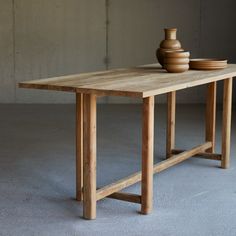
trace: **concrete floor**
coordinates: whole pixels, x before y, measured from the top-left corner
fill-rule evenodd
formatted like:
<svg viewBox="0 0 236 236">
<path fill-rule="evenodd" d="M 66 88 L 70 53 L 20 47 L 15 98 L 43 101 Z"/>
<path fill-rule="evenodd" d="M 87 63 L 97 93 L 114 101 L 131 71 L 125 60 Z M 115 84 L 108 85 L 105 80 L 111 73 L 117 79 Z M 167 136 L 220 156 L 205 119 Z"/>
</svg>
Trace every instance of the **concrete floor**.
<svg viewBox="0 0 236 236">
<path fill-rule="evenodd" d="M 236 115 L 235 108 L 233 115 L 231 163 L 231 168 L 227 170 L 219 169 L 220 162 L 193 158 L 159 174 L 154 176 L 154 209 L 152 214 L 145 216 L 138 214 L 140 206 L 135 204 L 108 199 L 100 200 L 97 205 L 97 221 L 87 221 L 82 219 L 82 204 L 75 201 L 75 170 L 74 105 L 0 105 L 0 234 L 5 236 L 12 235 L 22 236 L 35 235 L 71 235 L 104 235 L 122 235 L 199 236 L 236 235 Z M 141 135 L 141 107 L 137 105 L 99 105 L 98 113 L 98 186 L 104 185 L 140 169 Z M 204 141 L 204 106 L 199 105 L 189 106 L 178 106 L 177 125 L 177 148 L 190 148 Z M 164 158 L 165 148 L 165 106 L 159 104 L 156 108 L 155 145 L 155 162 L 159 161 Z M 217 151 L 220 152 L 220 128 L 221 108 L 219 108 L 217 127 Z M 136 184 L 126 190 L 135 193 L 140 193 L 140 185 Z"/>
</svg>

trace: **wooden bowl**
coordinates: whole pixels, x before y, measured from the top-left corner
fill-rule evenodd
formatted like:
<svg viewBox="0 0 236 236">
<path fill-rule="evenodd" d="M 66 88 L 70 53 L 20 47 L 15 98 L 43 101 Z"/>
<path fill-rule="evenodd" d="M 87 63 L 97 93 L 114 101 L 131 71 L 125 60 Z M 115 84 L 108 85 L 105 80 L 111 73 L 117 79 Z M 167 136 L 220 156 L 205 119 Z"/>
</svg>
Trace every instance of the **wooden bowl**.
<svg viewBox="0 0 236 236">
<path fill-rule="evenodd" d="M 159 62 L 162 66 L 164 65 L 164 61 L 165 53 L 168 52 L 174 52 L 185 51 L 182 49 L 169 49 L 159 48 L 158 50 L 157 48 L 156 55 L 156 56 Z"/>
<path fill-rule="evenodd" d="M 165 52 L 165 58 L 188 58 L 190 57 L 190 53 L 187 51 L 173 52 L 167 52 L 169 51 Z"/>
<path fill-rule="evenodd" d="M 185 57 L 181 58 L 182 57 L 177 58 L 179 57 L 175 58 L 170 57 L 168 58 L 164 58 L 164 64 L 189 64 L 189 58 L 183 58 Z"/>
<path fill-rule="evenodd" d="M 227 67 L 227 60 L 223 59 L 209 58 L 198 58 L 196 59 L 191 59 L 190 62 L 190 69 L 203 70 L 208 70 L 223 69 Z"/>
<path fill-rule="evenodd" d="M 179 73 L 187 71 L 189 68 L 189 64 L 164 64 L 164 68 L 170 73 Z"/>
</svg>

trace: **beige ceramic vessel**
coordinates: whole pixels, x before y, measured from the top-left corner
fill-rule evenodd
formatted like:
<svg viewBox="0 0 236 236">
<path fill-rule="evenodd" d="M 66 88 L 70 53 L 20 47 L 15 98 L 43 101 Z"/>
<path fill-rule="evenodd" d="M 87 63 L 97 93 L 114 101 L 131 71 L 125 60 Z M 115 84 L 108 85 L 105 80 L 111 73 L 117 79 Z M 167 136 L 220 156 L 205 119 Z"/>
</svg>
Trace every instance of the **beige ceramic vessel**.
<svg viewBox="0 0 236 236">
<path fill-rule="evenodd" d="M 160 48 L 169 49 L 180 49 L 181 47 L 181 43 L 177 40 L 176 36 L 177 32 L 177 29 L 175 28 L 166 28 L 165 30 L 164 28 L 165 34 L 165 38 L 160 44 Z"/>
<path fill-rule="evenodd" d="M 189 59 L 190 53 L 185 51 L 181 52 L 167 52 L 165 53 L 164 62 L 164 67 L 168 72 L 173 73 L 180 73 L 188 70 L 189 68 Z"/>
<path fill-rule="evenodd" d="M 189 64 L 189 58 L 166 58 L 165 56 L 164 60 L 164 64 Z"/>
<path fill-rule="evenodd" d="M 171 52 L 176 51 L 183 51 L 182 47 L 181 49 L 181 44 L 176 38 L 177 29 L 175 28 L 166 28 L 168 29 L 164 29 L 165 33 L 165 38 L 160 44 L 160 48 L 158 48 L 156 52 L 156 56 L 159 62 L 163 67 L 164 64 L 164 56 L 166 52 L 171 51 Z"/>
<path fill-rule="evenodd" d="M 167 52 L 180 52 L 185 50 L 181 49 L 175 49 L 173 50 L 160 48 L 158 49 L 157 50 L 157 55 L 156 53 L 159 62 L 162 66 L 164 65 L 164 61 L 165 55 Z"/>
<path fill-rule="evenodd" d="M 181 73 L 187 71 L 189 68 L 189 64 L 164 64 L 165 69 L 170 73 Z"/>
<path fill-rule="evenodd" d="M 177 52 L 173 51 L 174 52 L 169 52 L 167 51 L 164 56 L 166 58 L 189 58 L 190 56 L 190 52 L 186 51 Z"/>
<path fill-rule="evenodd" d="M 191 59 L 190 62 L 190 69 L 205 70 L 223 69 L 227 67 L 227 60 L 223 59 L 208 58 L 204 59 L 203 58 L 200 58 L 196 59 Z"/>
</svg>

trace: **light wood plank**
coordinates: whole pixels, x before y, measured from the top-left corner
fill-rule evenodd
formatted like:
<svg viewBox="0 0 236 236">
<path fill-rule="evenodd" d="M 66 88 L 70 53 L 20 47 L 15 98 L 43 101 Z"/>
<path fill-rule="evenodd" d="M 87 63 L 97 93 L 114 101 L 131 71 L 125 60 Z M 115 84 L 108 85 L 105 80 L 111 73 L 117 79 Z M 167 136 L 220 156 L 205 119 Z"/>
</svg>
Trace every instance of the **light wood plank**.
<svg viewBox="0 0 236 236">
<path fill-rule="evenodd" d="M 193 157 L 198 158 L 213 160 L 221 161 L 222 159 L 222 155 L 220 154 L 215 153 L 201 152 L 203 153 L 199 153 L 193 156 Z M 175 149 L 173 149 L 172 152 L 174 154 L 178 154 L 183 152 L 187 150 Z"/>
<path fill-rule="evenodd" d="M 170 158 L 172 154 L 171 150 L 174 149 L 175 145 L 175 131 L 176 107 L 176 93 L 175 91 L 167 94 L 167 128 L 166 147 L 166 158 Z"/>
<path fill-rule="evenodd" d="M 84 152 L 83 157 L 84 160 L 83 165 L 83 170 L 84 174 L 83 183 L 84 187 L 83 188 L 83 201 L 84 215 L 83 213 L 85 219 L 96 219 L 96 95 L 90 95 L 86 94 L 84 97 L 84 117 L 83 121 L 84 127 L 84 144 L 83 148 Z"/>
<path fill-rule="evenodd" d="M 171 167 L 186 160 L 195 155 L 206 150 L 208 146 L 209 149 L 212 145 L 212 144 L 213 143 L 209 142 L 204 143 L 206 144 L 200 145 L 190 150 L 187 150 L 182 153 L 175 155 L 168 159 L 159 163 L 158 165 L 154 167 L 154 173 L 161 172 L 161 171 Z"/>
<path fill-rule="evenodd" d="M 212 146 L 210 149 L 206 150 L 206 152 L 213 153 L 215 149 L 215 135 L 216 117 L 216 101 L 217 83 L 215 82 L 213 82 L 207 85 L 206 111 L 206 127 L 205 140 L 208 141 L 212 142 Z"/>
<path fill-rule="evenodd" d="M 130 202 L 135 203 L 141 204 L 141 196 L 136 194 L 126 193 L 120 192 L 116 192 L 118 193 L 114 193 L 106 197 L 109 198 L 116 199 L 118 200 Z"/>
<path fill-rule="evenodd" d="M 232 102 L 232 91 L 233 79 L 231 78 L 224 80 L 224 84 L 223 101 L 223 111 L 222 130 L 222 162 L 221 164 L 222 168 L 229 168 L 230 164 L 230 146 L 231 126 L 231 122 Z"/>
<path fill-rule="evenodd" d="M 113 183 L 107 185 L 97 190 L 97 201 L 102 199 L 110 195 L 136 183 L 141 181 L 141 171 L 130 175 L 127 177 L 121 179 Z"/>
<path fill-rule="evenodd" d="M 94 94 L 105 96 L 117 96 L 138 97 L 143 98 L 166 93 L 213 82 L 236 76 L 236 65 L 232 64 L 225 69 L 221 70 L 203 71 L 190 70 L 184 73 L 166 73 L 157 63 L 152 65 L 149 65 L 133 68 L 110 70 L 106 72 L 97 72 L 65 76 L 57 77 L 46 79 L 24 82 L 23 82 L 18 85 L 23 88 L 31 88 L 63 91 Z"/>
<path fill-rule="evenodd" d="M 76 197 L 77 201 L 82 201 L 83 197 L 83 151 L 83 94 L 78 94 L 77 92 L 76 97 Z"/>
<path fill-rule="evenodd" d="M 141 197 L 142 195 L 141 206 L 141 213 L 144 214 L 148 214 L 152 211 L 153 199 L 153 161 L 154 149 L 153 145 L 154 139 L 154 106 L 155 100 L 154 102 L 154 97 L 143 98 L 143 114 L 142 137 L 142 192 Z"/>
<path fill-rule="evenodd" d="M 206 152 L 204 151 L 208 149 L 212 146 L 211 142 L 208 142 L 201 145 L 197 146 L 192 149 L 185 151 L 184 152 L 177 155 L 175 155 L 170 158 L 159 163 L 155 164 L 153 168 L 154 174 L 157 173 L 161 172 L 169 168 L 170 167 L 182 162 L 186 160 L 199 153 Z M 112 194 L 130 186 L 136 183 L 141 181 L 141 172 L 137 172 L 129 176 L 119 180 L 116 182 L 112 183 L 97 190 L 97 200 L 103 199 L 104 198 Z"/>
</svg>

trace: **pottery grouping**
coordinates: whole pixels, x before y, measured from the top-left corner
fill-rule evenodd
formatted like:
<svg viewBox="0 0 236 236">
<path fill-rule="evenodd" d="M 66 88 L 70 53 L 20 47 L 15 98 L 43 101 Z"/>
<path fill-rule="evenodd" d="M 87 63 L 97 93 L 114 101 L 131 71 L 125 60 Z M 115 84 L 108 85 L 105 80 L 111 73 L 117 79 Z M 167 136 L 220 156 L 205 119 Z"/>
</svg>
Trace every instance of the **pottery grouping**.
<svg viewBox="0 0 236 236">
<path fill-rule="evenodd" d="M 163 67 L 164 65 L 164 57 L 166 52 L 179 52 L 184 50 L 181 47 L 181 43 L 176 39 L 177 29 L 175 28 L 166 28 L 165 30 L 164 28 L 165 34 L 165 39 L 160 43 L 160 47 L 158 48 L 156 52 L 156 56 L 159 62 Z"/>
</svg>

